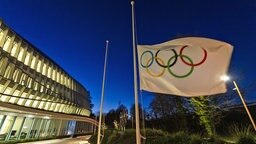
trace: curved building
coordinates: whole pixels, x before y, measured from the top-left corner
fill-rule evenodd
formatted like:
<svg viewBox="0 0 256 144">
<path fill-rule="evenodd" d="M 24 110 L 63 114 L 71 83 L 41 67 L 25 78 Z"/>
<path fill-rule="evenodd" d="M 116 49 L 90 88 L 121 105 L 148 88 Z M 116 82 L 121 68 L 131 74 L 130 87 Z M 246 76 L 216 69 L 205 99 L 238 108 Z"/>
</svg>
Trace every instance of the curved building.
<svg viewBox="0 0 256 144">
<path fill-rule="evenodd" d="M 73 78 L 64 70 L 50 58 L 34 46 L 12 30 L 0 19 L 0 141 L 17 140 L 35 138 L 54 137 L 78 134 L 86 133 L 92 131 L 92 125 L 88 123 L 95 123 L 95 121 L 89 117 L 90 115 L 90 94 L 80 83 Z"/>
</svg>

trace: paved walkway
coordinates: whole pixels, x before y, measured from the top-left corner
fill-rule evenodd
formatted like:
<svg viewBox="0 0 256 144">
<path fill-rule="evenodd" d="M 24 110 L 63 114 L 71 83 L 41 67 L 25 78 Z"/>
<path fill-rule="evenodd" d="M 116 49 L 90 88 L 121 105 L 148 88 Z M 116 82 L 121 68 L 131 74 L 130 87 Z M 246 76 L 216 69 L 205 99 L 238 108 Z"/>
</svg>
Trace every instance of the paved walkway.
<svg viewBox="0 0 256 144">
<path fill-rule="evenodd" d="M 86 135 L 88 136 L 82 136 L 74 138 L 70 138 L 56 139 L 50 140 L 38 141 L 34 142 L 20 143 L 21 144 L 91 144 L 88 141 L 88 140 L 90 137 L 90 135 Z"/>
</svg>

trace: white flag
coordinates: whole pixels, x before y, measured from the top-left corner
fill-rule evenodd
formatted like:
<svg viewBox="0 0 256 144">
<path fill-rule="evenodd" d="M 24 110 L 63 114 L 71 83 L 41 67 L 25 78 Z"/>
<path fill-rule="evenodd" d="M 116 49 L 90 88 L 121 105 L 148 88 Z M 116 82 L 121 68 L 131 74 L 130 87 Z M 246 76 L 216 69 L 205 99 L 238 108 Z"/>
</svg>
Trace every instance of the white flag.
<svg viewBox="0 0 256 144">
<path fill-rule="evenodd" d="M 211 39 L 206 38 L 192 37 L 187 37 L 173 40 L 159 44 L 155 45 L 138 45 L 138 60 L 140 79 L 140 89 L 152 92 L 169 94 L 192 97 L 195 96 L 201 96 L 217 94 L 226 92 L 226 86 L 225 81 L 221 80 L 221 76 L 226 75 L 229 65 L 233 49 L 233 46 L 227 43 Z"/>
</svg>

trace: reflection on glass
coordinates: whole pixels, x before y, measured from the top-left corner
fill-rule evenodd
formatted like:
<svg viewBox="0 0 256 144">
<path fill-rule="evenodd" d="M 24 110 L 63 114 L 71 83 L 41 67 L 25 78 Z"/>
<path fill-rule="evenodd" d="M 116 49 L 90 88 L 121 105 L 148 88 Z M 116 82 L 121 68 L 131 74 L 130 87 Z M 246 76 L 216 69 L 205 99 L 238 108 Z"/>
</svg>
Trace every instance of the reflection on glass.
<svg viewBox="0 0 256 144">
<path fill-rule="evenodd" d="M 44 122 L 40 131 L 40 137 L 46 137 L 48 135 L 47 132 L 49 127 L 49 123 L 50 125 L 51 120 L 46 120 L 48 119 L 44 120 Z"/>
<path fill-rule="evenodd" d="M 40 128 L 41 120 L 42 119 L 35 119 L 32 127 L 30 133 L 29 138 L 35 138 L 37 133 L 38 133 L 38 129 Z"/>
<path fill-rule="evenodd" d="M 13 116 L 7 116 L 4 122 L 3 123 L 3 124 L 0 131 L 0 140 L 5 140 L 6 136 L 7 138 L 8 133 L 10 130 L 15 119 L 15 117 Z"/>
<path fill-rule="evenodd" d="M 29 133 L 30 128 L 32 125 L 33 119 L 31 118 L 26 118 L 26 119 L 23 125 L 20 135 L 20 139 L 25 139 L 26 137 Z"/>
<path fill-rule="evenodd" d="M 21 128 L 24 118 L 25 117 L 17 117 L 12 129 L 10 135 L 9 140 L 12 140 L 17 139 L 17 138 L 19 134 L 19 132 Z"/>
</svg>

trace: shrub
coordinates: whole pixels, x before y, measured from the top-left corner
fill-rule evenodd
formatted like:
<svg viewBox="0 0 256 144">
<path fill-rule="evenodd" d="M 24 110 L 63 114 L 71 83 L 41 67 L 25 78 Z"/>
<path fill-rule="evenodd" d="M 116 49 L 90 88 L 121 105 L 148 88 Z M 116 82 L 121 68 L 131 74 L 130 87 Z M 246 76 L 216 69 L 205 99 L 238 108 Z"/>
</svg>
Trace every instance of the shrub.
<svg viewBox="0 0 256 144">
<path fill-rule="evenodd" d="M 160 136 L 156 137 L 151 137 L 146 139 L 146 144 L 165 144 L 169 143 L 170 137 L 168 136 Z"/>
<path fill-rule="evenodd" d="M 249 125 L 244 125 L 232 124 L 229 128 L 229 130 L 228 128 L 230 134 L 236 137 L 236 136 L 243 135 L 249 135 L 253 133 L 253 130 L 251 126 Z"/>
<path fill-rule="evenodd" d="M 201 135 L 197 134 L 193 134 L 191 135 L 190 136 L 190 142 L 189 140 L 188 144 L 202 144 L 203 142 Z"/>
<path fill-rule="evenodd" d="M 151 129 L 146 129 L 146 144 L 164 144 L 168 143 L 168 142 L 170 138 L 170 137 L 167 132 L 161 131 L 163 130 Z"/>
<path fill-rule="evenodd" d="M 125 144 L 135 144 L 136 142 L 136 134 L 135 129 L 127 129 L 124 133 L 120 138 L 117 143 L 120 144 L 118 143 Z"/>
<path fill-rule="evenodd" d="M 207 139 L 208 140 L 203 143 L 210 144 L 226 144 L 226 142 L 222 140 L 219 136 L 215 135 L 213 135 Z"/>
<path fill-rule="evenodd" d="M 247 135 L 249 136 L 240 136 L 237 141 L 237 144 L 256 144 L 255 136 L 251 135 Z"/>
<path fill-rule="evenodd" d="M 105 135 L 103 139 L 102 144 L 112 144 L 116 142 L 120 137 L 121 136 L 121 132 L 114 130 L 110 131 L 106 131 Z"/>
<path fill-rule="evenodd" d="M 237 144 L 256 144 L 256 136 L 254 132 L 254 131 L 250 125 L 245 126 L 243 125 L 240 126 L 236 124 L 232 124 L 229 129 L 229 131 L 231 135 L 231 137 L 232 135 Z"/>
<path fill-rule="evenodd" d="M 172 135 L 171 138 L 170 140 L 169 138 L 169 143 L 174 144 L 187 144 L 190 140 L 189 134 L 183 131 L 179 132 L 178 132 Z"/>
<path fill-rule="evenodd" d="M 146 135 L 146 137 L 153 137 L 160 136 L 164 136 L 168 135 L 168 133 L 161 130 L 153 129 L 146 129 L 146 133 L 145 131 Z"/>
</svg>

